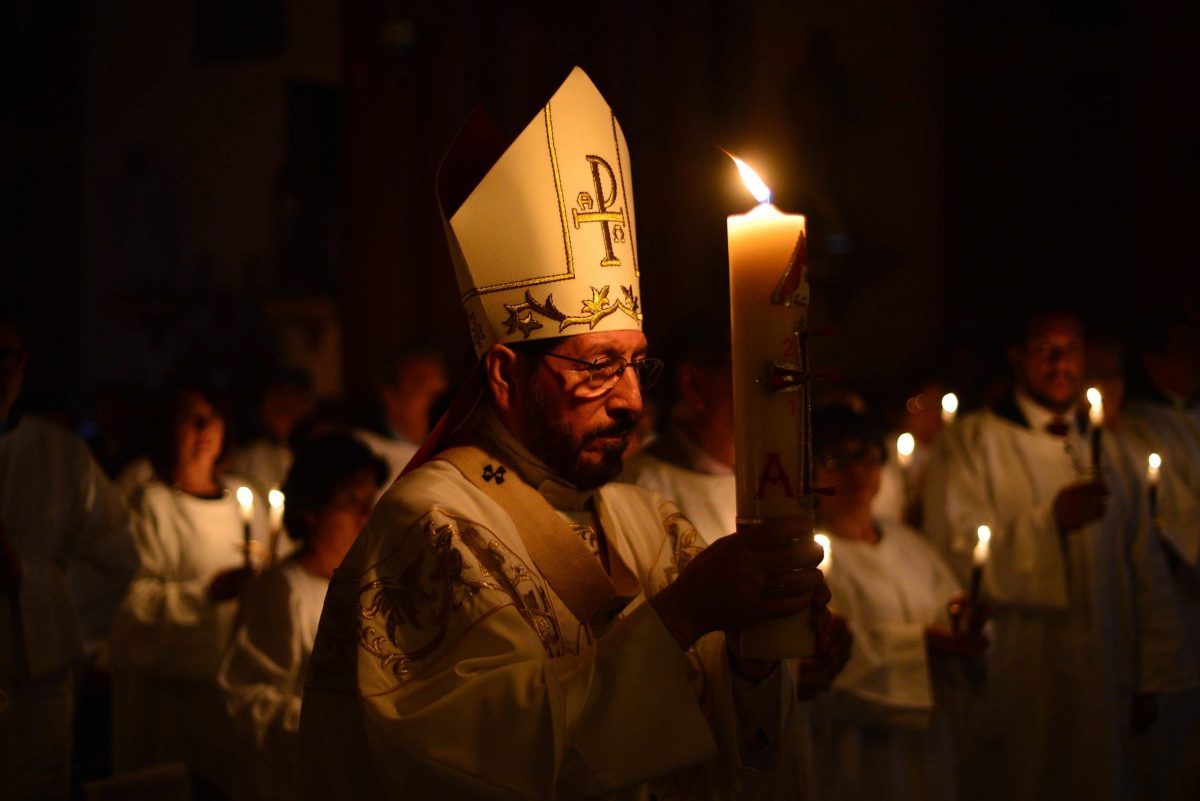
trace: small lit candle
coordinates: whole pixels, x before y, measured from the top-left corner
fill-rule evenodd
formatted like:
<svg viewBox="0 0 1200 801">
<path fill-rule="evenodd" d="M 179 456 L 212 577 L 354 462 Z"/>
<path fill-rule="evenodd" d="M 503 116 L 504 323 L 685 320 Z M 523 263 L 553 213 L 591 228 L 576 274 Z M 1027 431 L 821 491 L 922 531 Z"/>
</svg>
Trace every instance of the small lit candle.
<svg viewBox="0 0 1200 801">
<path fill-rule="evenodd" d="M 251 568 L 251 523 L 253 516 L 254 496 L 249 487 L 239 486 L 236 492 L 236 498 L 239 505 L 243 522 L 243 546 L 245 566 Z"/>
<path fill-rule="evenodd" d="M 826 576 L 832 563 L 832 553 L 831 540 L 829 536 L 823 533 L 816 533 L 813 540 L 823 548 L 823 557 L 818 567 Z"/>
<path fill-rule="evenodd" d="M 911 433 L 905 432 L 897 437 L 896 448 L 898 462 L 901 467 L 906 469 L 911 466 L 915 449 L 915 438 Z"/>
<path fill-rule="evenodd" d="M 959 405 L 959 400 L 954 392 L 944 394 L 941 400 L 941 419 L 944 424 L 949 424 L 954 421 Z"/>
<path fill-rule="evenodd" d="M 1091 432 L 1092 465 L 1095 473 L 1099 474 L 1101 462 L 1102 444 L 1102 430 L 1105 418 L 1104 413 L 1102 396 L 1100 390 L 1095 387 L 1087 388 L 1086 394 L 1089 405 L 1089 421 Z"/>
<path fill-rule="evenodd" d="M 1162 463 L 1162 457 L 1157 453 L 1150 453 L 1148 459 L 1147 479 L 1149 512 L 1152 525 L 1156 528 L 1159 528 L 1158 513 L 1158 485 Z"/>
<path fill-rule="evenodd" d="M 991 533 L 990 527 L 982 525 L 977 528 L 977 542 L 973 552 L 973 565 L 970 588 L 970 598 L 972 602 L 976 601 L 979 595 L 983 569 L 989 557 L 989 553 Z"/>
<path fill-rule="evenodd" d="M 269 548 L 269 558 L 273 562 L 276 556 L 278 539 L 283 527 L 283 518 L 285 499 L 284 495 L 278 488 L 273 488 L 268 492 L 269 514 L 269 521 L 270 525 L 269 532 L 270 541 Z"/>
</svg>

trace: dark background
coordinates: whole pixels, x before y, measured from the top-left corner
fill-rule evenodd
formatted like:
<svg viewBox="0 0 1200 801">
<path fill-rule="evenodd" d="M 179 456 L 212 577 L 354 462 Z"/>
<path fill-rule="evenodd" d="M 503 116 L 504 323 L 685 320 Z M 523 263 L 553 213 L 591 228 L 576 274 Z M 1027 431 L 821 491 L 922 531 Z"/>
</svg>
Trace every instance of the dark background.
<svg viewBox="0 0 1200 801">
<path fill-rule="evenodd" d="M 815 322 L 841 331 L 817 356 L 869 393 L 906 392 L 918 377 L 940 373 L 969 397 L 998 366 L 999 331 L 1030 297 L 1071 300 L 1098 326 L 1119 333 L 1140 313 L 1166 302 L 1195 303 L 1200 285 L 1193 239 L 1200 224 L 1200 120 L 1194 83 L 1200 67 L 1200 3 L 847 0 L 843 2 L 600 2 L 549 4 L 324 0 L 226 0 L 162 3 L 149 0 L 17 0 L 0 13 L 0 244 L 5 302 L 26 312 L 33 353 L 31 389 L 86 407 L 101 385 L 150 386 L 178 359 L 200 351 L 245 376 L 277 360 L 302 363 L 327 397 L 369 390 L 379 356 L 398 343 L 418 338 L 442 344 L 462 370 L 470 355 L 432 188 L 437 163 L 465 115 L 478 104 L 512 135 L 521 130 L 575 63 L 587 69 L 622 121 L 632 154 L 644 302 L 651 339 L 680 322 L 726 308 L 725 217 L 752 205 L 718 144 L 752 162 L 772 186 L 781 209 L 808 214 Z"/>
</svg>

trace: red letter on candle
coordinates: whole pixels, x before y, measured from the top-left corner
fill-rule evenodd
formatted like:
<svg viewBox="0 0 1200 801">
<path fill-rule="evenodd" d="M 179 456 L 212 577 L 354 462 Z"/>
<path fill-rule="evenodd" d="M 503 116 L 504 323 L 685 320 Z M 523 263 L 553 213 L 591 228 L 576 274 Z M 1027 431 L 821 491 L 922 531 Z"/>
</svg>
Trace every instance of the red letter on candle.
<svg viewBox="0 0 1200 801">
<path fill-rule="evenodd" d="M 794 497 L 788 476 L 781 462 L 781 453 L 777 452 L 767 453 L 767 463 L 758 480 L 756 498 L 762 500 L 765 496 L 765 485 L 770 484 L 782 484 L 785 497 L 790 498 Z"/>
</svg>

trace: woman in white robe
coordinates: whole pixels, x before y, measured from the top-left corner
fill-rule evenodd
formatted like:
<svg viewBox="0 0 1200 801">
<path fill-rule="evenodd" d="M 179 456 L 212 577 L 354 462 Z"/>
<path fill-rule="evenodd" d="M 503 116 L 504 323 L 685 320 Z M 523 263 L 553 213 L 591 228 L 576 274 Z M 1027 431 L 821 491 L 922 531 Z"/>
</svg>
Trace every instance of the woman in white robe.
<svg viewBox="0 0 1200 801">
<path fill-rule="evenodd" d="M 853 801 L 863 799 L 955 799 L 955 757 L 946 705 L 960 657 L 977 657 L 986 646 L 979 609 L 972 608 L 971 620 L 951 620 L 950 609 L 963 610 L 962 588 L 950 568 L 916 532 L 895 521 L 877 521 L 870 506 L 879 489 L 884 450 L 868 418 L 845 406 L 819 408 L 814 415 L 817 484 L 835 489 L 834 495 L 820 499 L 818 528 L 832 536 L 830 562 L 826 570 L 835 609 L 846 617 L 855 638 L 850 660 L 828 696 L 814 700 L 812 711 L 817 797 Z"/>
<path fill-rule="evenodd" d="M 283 488 L 286 499 L 285 522 L 289 535 L 302 543 L 295 553 L 259 577 L 243 601 L 239 626 L 223 660 L 218 679 L 236 729 L 238 774 L 235 789 L 235 799 L 298 799 L 299 746 L 298 735 L 303 684 L 330 578 L 358 535 L 389 472 L 388 464 L 350 434 L 332 433 L 319 438 L 302 447 Z"/>
<path fill-rule="evenodd" d="M 218 394 L 200 381 L 183 381 L 169 390 L 154 454 L 159 477 L 143 484 L 133 504 L 138 518 L 135 536 L 141 565 L 112 627 L 112 659 L 114 671 L 114 769 L 120 773 L 176 760 L 187 765 L 197 798 L 227 798 L 232 787 L 232 727 L 215 680 L 220 658 L 232 631 L 240 593 L 254 573 L 250 555 L 266 552 L 247 546 L 266 543 L 265 499 L 256 497 L 249 526 L 252 542 L 247 542 L 243 514 L 235 495 L 239 480 L 215 472 L 224 443 L 225 425 Z"/>
</svg>

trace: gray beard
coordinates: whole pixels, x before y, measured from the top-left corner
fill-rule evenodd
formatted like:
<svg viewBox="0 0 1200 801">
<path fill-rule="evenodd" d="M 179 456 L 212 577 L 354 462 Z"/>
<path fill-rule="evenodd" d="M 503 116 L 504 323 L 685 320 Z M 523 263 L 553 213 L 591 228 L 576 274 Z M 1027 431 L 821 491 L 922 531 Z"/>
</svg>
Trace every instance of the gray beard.
<svg viewBox="0 0 1200 801">
<path fill-rule="evenodd" d="M 528 386 L 528 398 L 521 421 L 521 438 L 526 447 L 557 474 L 579 489 L 589 490 L 597 488 L 615 479 L 623 469 L 623 452 L 636 422 L 632 419 L 615 421 L 611 425 L 586 432 L 581 440 L 573 440 L 552 401 L 530 382 Z M 622 434 L 621 445 L 605 448 L 599 464 L 584 463 L 580 456 L 583 446 L 596 437 Z"/>
</svg>

